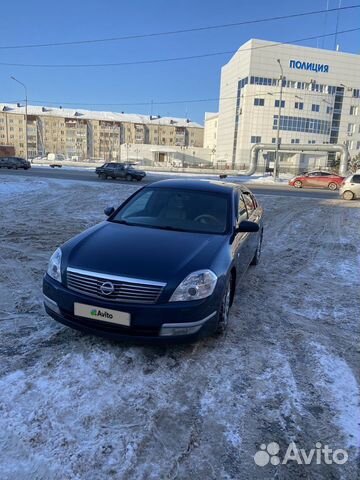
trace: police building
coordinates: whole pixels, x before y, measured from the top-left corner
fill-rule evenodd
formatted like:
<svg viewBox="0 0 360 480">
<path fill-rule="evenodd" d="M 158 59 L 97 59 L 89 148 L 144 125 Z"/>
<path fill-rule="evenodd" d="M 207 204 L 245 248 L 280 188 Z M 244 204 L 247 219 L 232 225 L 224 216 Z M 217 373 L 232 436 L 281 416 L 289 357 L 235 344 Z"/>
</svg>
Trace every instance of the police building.
<svg viewBox="0 0 360 480">
<path fill-rule="evenodd" d="M 314 152 L 285 152 L 281 153 L 281 169 L 289 171 L 299 169 L 315 168 L 326 165 L 333 157 L 316 151 L 316 146 L 323 144 L 346 144 L 351 157 L 360 152 L 360 55 L 287 44 L 276 44 L 266 41 L 252 39 L 243 45 L 222 69 L 221 76 L 219 111 L 216 124 L 217 129 L 213 135 L 216 139 L 216 160 L 229 168 L 244 169 L 249 163 L 251 147 L 258 143 L 277 145 L 278 124 L 280 151 L 283 145 L 314 145 Z M 270 147 L 268 152 L 263 151 L 262 166 L 273 159 L 274 152 Z M 214 115 L 207 114 L 212 128 L 214 124 Z M 205 119 L 205 136 L 207 127 Z M 280 105 L 280 94 L 283 98 Z"/>
</svg>

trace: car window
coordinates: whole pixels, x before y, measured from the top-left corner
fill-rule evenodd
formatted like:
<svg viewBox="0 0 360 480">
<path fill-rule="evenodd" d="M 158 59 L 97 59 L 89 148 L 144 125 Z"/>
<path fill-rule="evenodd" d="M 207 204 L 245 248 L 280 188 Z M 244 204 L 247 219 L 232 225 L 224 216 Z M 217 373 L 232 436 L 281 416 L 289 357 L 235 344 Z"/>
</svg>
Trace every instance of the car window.
<svg viewBox="0 0 360 480">
<path fill-rule="evenodd" d="M 238 223 L 248 218 L 248 215 L 245 201 L 243 196 L 240 192 L 239 196 L 238 209 Z"/>
<path fill-rule="evenodd" d="M 146 208 L 148 207 L 150 199 L 152 198 L 154 192 L 153 190 L 149 190 L 144 192 L 144 193 L 141 197 L 140 196 L 136 202 L 131 202 L 128 207 L 127 210 L 127 214 L 128 216 L 132 216 L 139 215 L 143 213 L 146 213 Z"/>
<path fill-rule="evenodd" d="M 154 188 L 148 187 L 142 190 L 120 209 L 110 221 L 145 227 L 201 233 L 225 233 L 229 228 L 229 195 L 211 192 L 194 190 L 169 188 Z"/>
<path fill-rule="evenodd" d="M 253 201 L 250 195 L 248 194 L 243 194 L 244 199 L 246 206 L 248 214 L 249 218 L 253 212 L 255 208 Z"/>
<path fill-rule="evenodd" d="M 352 179 L 352 182 L 355 183 L 360 184 L 360 175 L 354 175 Z"/>
</svg>

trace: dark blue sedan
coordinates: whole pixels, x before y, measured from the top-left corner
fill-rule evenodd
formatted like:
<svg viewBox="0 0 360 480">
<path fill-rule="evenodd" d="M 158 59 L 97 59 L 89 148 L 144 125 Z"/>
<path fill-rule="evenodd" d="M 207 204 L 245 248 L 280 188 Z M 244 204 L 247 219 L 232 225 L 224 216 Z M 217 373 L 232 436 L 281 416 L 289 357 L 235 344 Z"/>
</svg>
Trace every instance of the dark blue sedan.
<svg viewBox="0 0 360 480">
<path fill-rule="evenodd" d="M 229 312 L 236 290 L 236 285 L 250 264 L 256 265 L 260 258 L 263 234 L 262 209 L 252 193 L 243 185 L 217 181 L 175 179 L 155 182 L 139 190 L 116 209 L 106 208 L 107 220 L 72 238 L 53 253 L 43 283 L 44 302 L 47 313 L 61 323 L 83 331 L 116 339 L 160 341 L 194 339 L 201 335 L 224 332 L 228 323 Z"/>
</svg>

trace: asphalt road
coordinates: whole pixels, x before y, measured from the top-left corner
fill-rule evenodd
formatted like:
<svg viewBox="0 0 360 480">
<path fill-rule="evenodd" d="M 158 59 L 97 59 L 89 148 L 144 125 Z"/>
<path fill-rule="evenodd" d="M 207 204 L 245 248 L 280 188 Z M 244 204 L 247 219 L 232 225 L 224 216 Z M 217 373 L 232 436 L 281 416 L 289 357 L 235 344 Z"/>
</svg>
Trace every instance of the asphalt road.
<svg viewBox="0 0 360 480">
<path fill-rule="evenodd" d="M 49 178 L 53 178 L 65 180 L 90 181 L 95 182 L 105 182 L 128 183 L 124 180 L 100 180 L 92 170 L 59 168 L 54 169 L 49 167 L 39 167 L 35 166 L 28 171 L 22 171 L 0 169 L 0 176 L 5 175 L 11 176 L 24 175 L 32 177 Z M 334 199 L 338 198 L 338 192 L 332 192 L 328 190 L 316 189 L 298 189 L 285 185 L 267 185 L 251 183 L 248 187 L 256 193 L 266 195 L 276 195 L 293 196 L 305 198 L 313 198 Z M 157 173 L 149 172 L 141 184 L 150 183 L 160 180 L 176 178 L 175 174 Z M 240 177 L 229 177 L 228 180 L 246 184 L 246 181 Z M 193 175 L 195 176 L 177 177 L 180 178 L 200 178 L 200 175 Z M 204 175 L 203 178 L 215 178 L 212 176 Z"/>
</svg>

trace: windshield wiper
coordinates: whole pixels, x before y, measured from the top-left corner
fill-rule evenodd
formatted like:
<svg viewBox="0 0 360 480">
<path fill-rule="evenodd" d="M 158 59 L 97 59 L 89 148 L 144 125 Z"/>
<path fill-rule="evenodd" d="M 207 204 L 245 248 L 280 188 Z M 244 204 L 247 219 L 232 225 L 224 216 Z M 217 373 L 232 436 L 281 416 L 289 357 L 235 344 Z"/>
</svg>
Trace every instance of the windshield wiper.
<svg viewBox="0 0 360 480">
<path fill-rule="evenodd" d="M 114 223 L 122 224 L 130 226 L 136 225 L 135 224 L 127 222 L 126 220 L 109 220 Z"/>
</svg>

